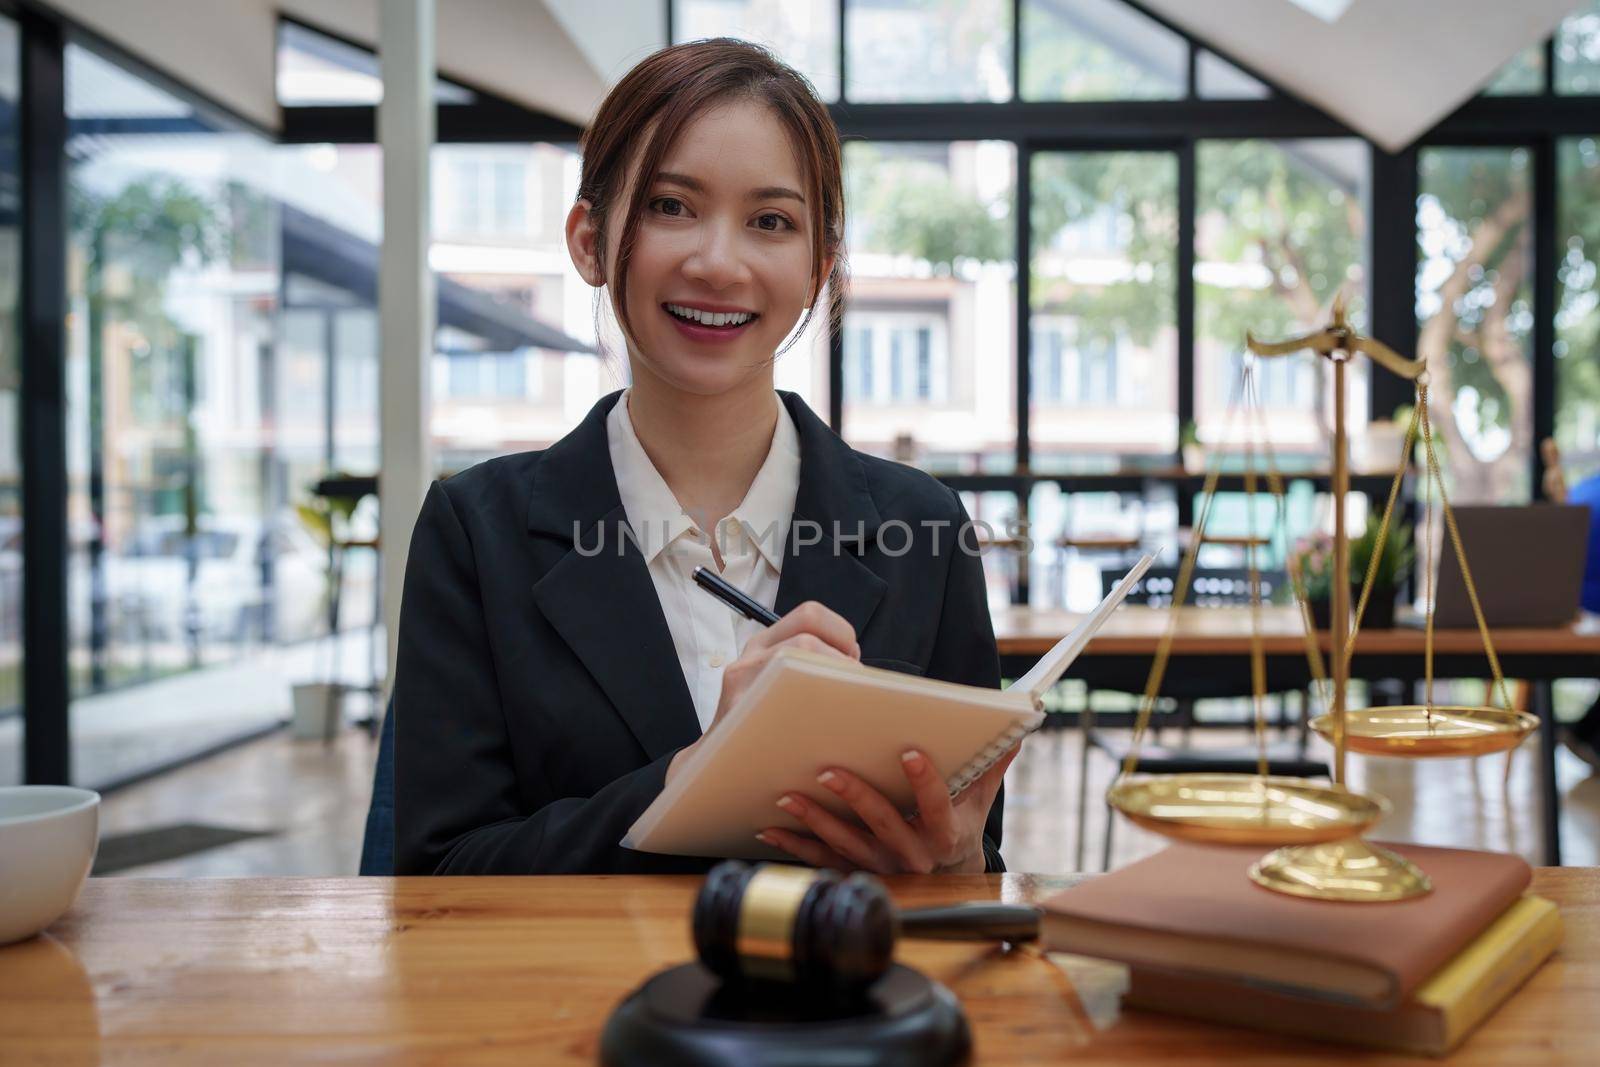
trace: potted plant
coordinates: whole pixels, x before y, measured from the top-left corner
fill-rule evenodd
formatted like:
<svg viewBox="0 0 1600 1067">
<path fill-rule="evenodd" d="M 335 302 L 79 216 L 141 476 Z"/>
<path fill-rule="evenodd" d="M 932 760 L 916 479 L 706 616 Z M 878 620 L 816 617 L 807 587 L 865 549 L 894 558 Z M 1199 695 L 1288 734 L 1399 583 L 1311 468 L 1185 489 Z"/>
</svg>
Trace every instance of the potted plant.
<svg viewBox="0 0 1600 1067">
<path fill-rule="evenodd" d="M 1181 425 L 1179 438 L 1181 462 L 1184 469 L 1191 473 L 1204 471 L 1206 463 L 1205 453 L 1200 441 L 1196 423 L 1192 420 L 1187 420 Z"/>
<path fill-rule="evenodd" d="M 345 686 L 338 678 L 338 617 L 344 554 L 340 545 L 348 538 L 348 526 L 360 498 L 313 496 L 295 506 L 296 514 L 309 533 L 328 550 L 328 565 L 324 590 L 324 603 L 327 611 L 329 659 L 323 680 L 296 683 L 292 687 L 293 713 L 290 732 L 294 738 L 305 740 L 330 740 L 336 735 L 340 722 Z"/>
<path fill-rule="evenodd" d="M 1371 594 L 1362 625 L 1377 628 L 1393 628 L 1396 599 L 1399 586 L 1409 572 L 1414 560 L 1414 548 L 1409 527 L 1397 521 L 1389 532 L 1377 561 Z M 1350 544 L 1350 571 L 1352 612 L 1357 604 L 1377 544 L 1381 523 L 1381 515 L 1369 514 L 1365 532 Z"/>
<path fill-rule="evenodd" d="M 1332 540 L 1327 534 L 1319 532 L 1299 540 L 1290 556 L 1288 564 L 1295 586 L 1308 603 L 1316 628 L 1329 629 L 1331 615 L 1330 600 L 1333 567 Z"/>
</svg>

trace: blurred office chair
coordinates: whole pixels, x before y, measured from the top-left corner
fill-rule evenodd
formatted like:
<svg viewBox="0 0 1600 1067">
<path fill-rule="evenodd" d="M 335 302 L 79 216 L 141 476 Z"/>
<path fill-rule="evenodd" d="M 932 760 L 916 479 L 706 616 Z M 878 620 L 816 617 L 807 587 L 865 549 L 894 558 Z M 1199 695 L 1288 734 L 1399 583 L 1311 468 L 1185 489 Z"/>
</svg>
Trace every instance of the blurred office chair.
<svg viewBox="0 0 1600 1067">
<path fill-rule="evenodd" d="M 1592 512 L 1588 553 L 1580 597 L 1581 605 L 1585 611 L 1600 612 L 1600 474 L 1592 474 L 1569 489 L 1564 477 L 1560 450 L 1553 438 L 1545 438 L 1540 445 L 1545 465 L 1543 487 L 1546 498 L 1553 503 L 1574 503 L 1589 506 Z M 1558 737 L 1565 746 L 1587 764 L 1594 773 L 1600 773 L 1600 697 L 1578 721 L 1558 729 Z M 1528 682 L 1517 682 L 1516 708 L 1528 707 Z M 1510 774 L 1513 752 L 1507 754 L 1506 775 Z"/>
<path fill-rule="evenodd" d="M 395 726 L 394 702 L 391 694 L 381 725 L 373 788 L 364 834 L 359 873 L 363 876 L 393 876 L 395 872 L 394 842 L 395 820 L 394 760 Z"/>
<path fill-rule="evenodd" d="M 1143 498 L 1137 494 L 1115 493 L 1121 511 L 1114 521 L 1092 516 L 1086 521 L 1074 521 L 1085 509 L 1076 506 L 1078 497 L 1085 494 L 1063 493 L 1063 514 L 1060 534 L 1054 539 L 1053 574 L 1049 584 L 1057 607 L 1066 608 L 1068 600 L 1069 571 L 1073 559 L 1099 560 L 1105 568 L 1115 567 L 1125 571 L 1137 558 L 1145 537 L 1145 507 Z M 1128 520 L 1130 499 L 1133 503 L 1131 525 Z"/>
</svg>

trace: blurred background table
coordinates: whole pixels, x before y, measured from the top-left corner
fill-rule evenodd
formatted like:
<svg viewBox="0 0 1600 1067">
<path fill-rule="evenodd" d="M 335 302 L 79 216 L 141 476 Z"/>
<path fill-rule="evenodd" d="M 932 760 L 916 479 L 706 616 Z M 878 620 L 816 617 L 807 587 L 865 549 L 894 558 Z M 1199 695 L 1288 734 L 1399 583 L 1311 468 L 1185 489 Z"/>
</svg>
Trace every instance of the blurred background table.
<svg viewBox="0 0 1600 1067">
<path fill-rule="evenodd" d="M 94 879 L 50 935 L 0 949 L 0 1061 L 36 1064 L 139 1063 L 229 1065 L 301 1063 L 595 1064 L 602 1025 L 615 1004 L 650 973 L 691 957 L 688 915 L 699 881 L 693 877 L 610 877 L 200 880 Z M 1068 1062 L 1086 1066 L 1209 1062 L 1294 1064 L 1350 1062 L 1350 1050 L 1141 1012 L 1119 1013 L 1120 968 L 1090 963 L 1064 970 L 1035 950 L 952 943 L 907 943 L 899 957 L 948 985 L 958 995 L 973 1027 L 976 1065 Z M 1456 1065 L 1589 1064 L 1600 1033 L 1592 1008 L 1600 996 L 1600 869 L 1540 870 L 1532 888 L 1562 905 L 1567 930 L 1563 949 L 1449 1061 Z M 983 899 L 1036 900 L 1073 883 L 1077 878 L 1005 875 L 907 877 L 887 880 L 902 908 Z M 1358 1054 L 1364 1064 L 1415 1063 L 1413 1059 Z"/>
<path fill-rule="evenodd" d="M 1529 681 L 1529 708 L 1542 722 L 1537 737 L 1544 863 L 1560 865 L 1560 799 L 1555 776 L 1556 737 L 1550 683 L 1561 678 L 1593 678 L 1600 672 L 1600 618 L 1586 615 L 1568 626 L 1551 628 L 1506 628 L 1491 631 L 1505 677 Z M 1114 613 L 1067 674 L 1094 687 L 1141 693 L 1154 655 L 1169 618 L 1169 610 L 1127 605 Z M 1251 610 L 1246 606 L 1180 608 L 1168 671 L 1170 678 L 1197 671 L 1213 678 L 1231 678 L 1248 687 L 1250 666 Z M 1004 677 L 1018 677 L 1082 618 L 1064 611 L 1010 606 L 993 610 L 992 617 Z M 1393 629 L 1360 631 L 1352 657 L 1351 678 L 1364 680 L 1421 678 L 1423 671 L 1424 635 L 1422 629 L 1399 625 Z M 1300 621 L 1293 607 L 1270 605 L 1260 611 L 1268 690 L 1300 685 L 1306 671 L 1306 654 Z M 1476 629 L 1435 631 L 1435 676 L 1442 679 L 1486 677 L 1489 670 Z M 1319 634 L 1325 658 L 1330 645 L 1327 632 Z"/>
</svg>

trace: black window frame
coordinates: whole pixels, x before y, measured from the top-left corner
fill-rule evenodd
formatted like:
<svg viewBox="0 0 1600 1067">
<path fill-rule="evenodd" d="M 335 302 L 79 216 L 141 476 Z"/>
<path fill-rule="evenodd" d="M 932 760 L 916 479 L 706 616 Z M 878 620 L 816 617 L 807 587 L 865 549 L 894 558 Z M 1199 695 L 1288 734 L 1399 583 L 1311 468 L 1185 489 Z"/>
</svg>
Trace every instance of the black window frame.
<svg viewBox="0 0 1600 1067">
<path fill-rule="evenodd" d="M 1437 146 L 1521 145 L 1530 149 L 1533 169 L 1533 428 L 1536 441 L 1553 433 L 1555 416 L 1556 152 L 1561 138 L 1600 135 L 1596 97 L 1555 93 L 1554 33 L 1546 39 L 1543 90 L 1532 94 L 1472 98 L 1401 151 L 1388 152 L 1225 49 L 1197 38 L 1136 0 L 1121 1 L 1187 43 L 1185 94 L 1172 100 L 1053 102 L 1021 100 L 1022 0 L 1012 0 L 1011 100 L 997 103 L 850 103 L 846 11 L 839 0 L 837 41 L 841 98 L 829 108 L 844 139 L 899 141 L 1009 140 L 1016 146 L 1015 464 L 1009 473 L 946 477 L 955 489 L 1012 491 L 1024 513 L 1034 484 L 1052 477 L 1030 473 L 1030 173 L 1033 154 L 1045 151 L 1169 150 L 1178 159 L 1177 414 L 1181 426 L 1194 415 L 1196 145 L 1210 139 L 1359 138 L 1370 147 L 1368 250 L 1371 332 L 1405 353 L 1415 349 L 1416 206 L 1419 150 Z M 17 21 L 22 37 L 23 282 L 17 315 L 23 335 L 21 449 L 27 582 L 24 593 L 25 781 L 69 781 L 66 678 L 64 340 L 66 251 L 63 53 L 68 38 L 92 40 L 97 51 L 163 85 L 204 112 L 285 143 L 374 144 L 377 109 L 368 105 L 284 108 L 282 129 L 273 134 L 211 99 L 178 76 L 152 67 L 53 9 L 29 0 L 0 0 L 0 11 Z M 472 102 L 438 107 L 437 143 L 547 143 L 576 149 L 583 128 L 461 79 L 451 78 L 473 93 Z M 1214 100 L 1198 97 L 1197 62 L 1204 49 L 1268 87 L 1263 98 Z M 843 426 L 843 336 L 830 330 L 828 418 L 835 430 Z M 1372 411 L 1387 412 L 1411 397 L 1405 382 L 1375 373 L 1370 383 Z M 278 16 L 367 51 L 371 49 L 309 21 Z M 1027 601 L 1027 567 L 1022 559 L 1015 594 Z M 673 0 L 663 0 L 667 42 L 673 35 Z M 1532 449 L 1532 485 L 1542 482 L 1542 457 Z"/>
</svg>

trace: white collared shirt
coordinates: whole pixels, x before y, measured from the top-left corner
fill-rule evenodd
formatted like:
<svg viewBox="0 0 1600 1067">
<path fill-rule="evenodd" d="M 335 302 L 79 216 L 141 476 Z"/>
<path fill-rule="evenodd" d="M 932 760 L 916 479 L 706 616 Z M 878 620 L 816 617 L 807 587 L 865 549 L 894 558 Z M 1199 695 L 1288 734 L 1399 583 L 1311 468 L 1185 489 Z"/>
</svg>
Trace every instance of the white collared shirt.
<svg viewBox="0 0 1600 1067">
<path fill-rule="evenodd" d="M 775 429 L 767 455 L 740 504 L 710 532 L 701 530 L 675 497 L 641 445 L 628 413 L 629 389 L 624 391 L 608 414 L 606 423 L 609 451 L 621 501 L 661 604 L 703 732 L 716 716 L 724 668 L 735 659 L 761 624 L 744 618 L 694 584 L 691 574 L 698 565 L 717 571 L 710 536 L 714 536 L 724 563 L 721 576 L 763 605 L 774 606 L 799 481 L 800 463 L 798 436 L 792 418 L 780 397 Z"/>
</svg>

